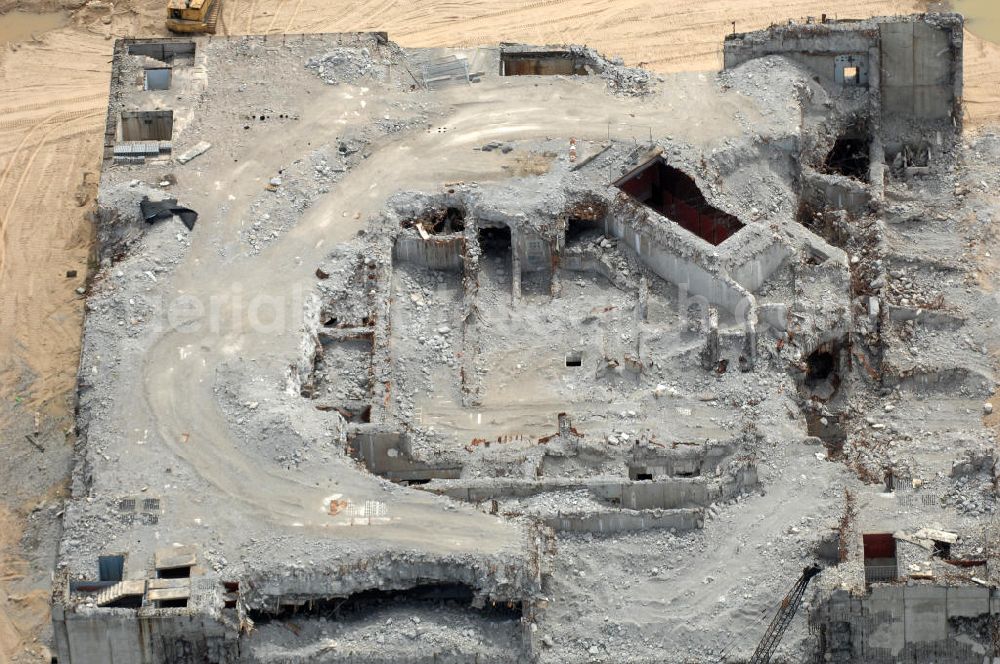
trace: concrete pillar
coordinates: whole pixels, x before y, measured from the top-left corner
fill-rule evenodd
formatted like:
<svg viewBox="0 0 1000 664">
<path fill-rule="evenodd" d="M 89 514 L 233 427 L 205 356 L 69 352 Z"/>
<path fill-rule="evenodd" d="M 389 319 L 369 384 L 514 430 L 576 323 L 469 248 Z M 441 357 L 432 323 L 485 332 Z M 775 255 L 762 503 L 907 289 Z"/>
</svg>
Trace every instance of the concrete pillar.
<svg viewBox="0 0 1000 664">
<path fill-rule="evenodd" d="M 462 383 L 462 402 L 464 407 L 474 407 L 480 404 L 480 380 L 476 368 L 478 357 L 478 335 L 476 328 L 478 319 L 477 304 L 480 266 L 479 261 L 481 254 L 475 224 L 467 223 L 465 234 L 466 251 L 463 255 L 463 314 L 461 323 L 462 341 L 462 369 L 461 373 Z"/>
<path fill-rule="evenodd" d="M 511 268 L 512 272 L 512 304 L 516 304 L 520 300 L 521 294 L 521 270 L 519 249 L 520 245 L 520 238 L 518 233 L 512 228 L 511 248 L 512 260 Z"/>
<path fill-rule="evenodd" d="M 563 244 L 558 238 L 550 243 L 550 263 L 551 267 L 550 284 L 550 297 L 558 297 L 561 293 L 562 287 L 559 272 L 559 266 L 561 259 L 561 252 Z"/>
<path fill-rule="evenodd" d="M 743 348 L 739 364 L 740 371 L 749 372 L 754 370 L 756 364 L 757 354 L 757 340 L 756 321 L 755 317 L 748 317 L 745 323 L 745 331 Z"/>
<path fill-rule="evenodd" d="M 701 365 L 707 371 L 714 370 L 718 365 L 720 357 L 720 352 L 718 326 L 718 310 L 714 307 L 710 307 L 708 317 L 708 324 L 706 344 L 701 353 Z"/>
<path fill-rule="evenodd" d="M 390 300 L 393 268 L 391 260 L 383 263 L 368 257 L 363 268 L 366 278 L 373 275 L 374 279 L 368 279 L 368 310 L 374 321 L 374 327 L 372 331 L 372 373 L 370 422 L 384 425 L 390 420 L 390 408 L 386 406 L 386 397 L 391 391 L 392 372 L 390 364 L 386 361 L 390 355 L 391 336 L 391 318 L 386 303 Z"/>
<path fill-rule="evenodd" d="M 638 289 L 638 312 L 639 320 L 644 322 L 648 320 L 649 285 L 646 276 L 642 275 L 640 278 Z"/>
</svg>

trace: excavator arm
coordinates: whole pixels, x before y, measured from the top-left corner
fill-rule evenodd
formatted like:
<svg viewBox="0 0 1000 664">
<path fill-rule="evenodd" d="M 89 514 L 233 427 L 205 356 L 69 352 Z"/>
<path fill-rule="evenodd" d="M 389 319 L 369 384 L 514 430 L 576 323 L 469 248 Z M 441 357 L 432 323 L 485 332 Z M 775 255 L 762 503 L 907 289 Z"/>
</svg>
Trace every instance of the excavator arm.
<svg viewBox="0 0 1000 664">
<path fill-rule="evenodd" d="M 812 578 L 819 574 L 821 568 L 815 564 L 803 569 L 802 574 L 790 592 L 784 597 L 778 610 L 749 662 L 753 664 L 768 664 L 779 643 L 802 601 L 805 590 Z"/>
</svg>

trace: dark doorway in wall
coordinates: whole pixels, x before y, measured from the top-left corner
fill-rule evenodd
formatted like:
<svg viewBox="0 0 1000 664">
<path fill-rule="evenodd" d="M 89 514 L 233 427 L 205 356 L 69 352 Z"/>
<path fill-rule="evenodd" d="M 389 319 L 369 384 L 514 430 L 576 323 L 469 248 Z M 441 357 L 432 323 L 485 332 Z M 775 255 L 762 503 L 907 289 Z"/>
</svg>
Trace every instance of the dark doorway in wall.
<svg viewBox="0 0 1000 664">
<path fill-rule="evenodd" d="M 505 52 L 501 54 L 501 76 L 544 75 L 588 75 L 587 60 L 577 56 L 568 51 L 551 51 L 547 52 Z"/>
<path fill-rule="evenodd" d="M 567 226 L 565 238 L 566 246 L 585 237 L 598 238 L 603 232 L 603 223 L 597 220 L 590 220 L 573 217 L 567 219 Z"/>
<path fill-rule="evenodd" d="M 98 557 L 99 575 L 99 581 L 106 582 L 118 582 L 123 579 L 125 558 L 124 555 L 103 555 Z"/>
<path fill-rule="evenodd" d="M 512 236 L 511 229 L 505 225 L 496 227 L 482 226 L 479 228 L 478 237 L 481 250 L 484 256 L 506 256 L 511 252 L 512 242 Z"/>
<path fill-rule="evenodd" d="M 565 358 L 565 367 L 578 367 L 582 366 L 582 352 L 573 351 L 575 352 L 568 353 Z"/>
<path fill-rule="evenodd" d="M 693 179 L 682 171 L 667 164 L 662 157 L 657 157 L 630 172 L 614 183 L 622 191 L 666 217 L 681 227 L 713 245 L 719 245 L 745 226 L 739 219 L 714 207 L 709 204 Z"/>
<path fill-rule="evenodd" d="M 870 138 L 860 137 L 839 137 L 825 159 L 825 171 L 832 174 L 839 174 L 862 181 L 868 181 L 870 158 Z"/>
<path fill-rule="evenodd" d="M 638 481 L 650 481 L 654 479 L 652 473 L 636 473 L 635 479 Z"/>
<path fill-rule="evenodd" d="M 896 541 L 891 533 L 865 533 L 863 537 L 865 575 L 866 583 L 881 582 L 888 582 L 898 578 L 898 564 L 896 550 Z"/>
<path fill-rule="evenodd" d="M 173 113 L 169 110 L 158 110 L 156 111 L 122 111 L 121 116 L 121 141 L 170 141 L 172 136 Z"/>
</svg>

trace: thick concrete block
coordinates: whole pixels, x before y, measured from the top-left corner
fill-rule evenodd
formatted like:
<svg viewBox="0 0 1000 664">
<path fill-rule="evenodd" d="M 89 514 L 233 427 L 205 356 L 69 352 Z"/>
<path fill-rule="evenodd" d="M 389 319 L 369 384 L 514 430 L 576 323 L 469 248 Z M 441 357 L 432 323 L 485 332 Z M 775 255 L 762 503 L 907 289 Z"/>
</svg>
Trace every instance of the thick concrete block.
<svg viewBox="0 0 1000 664">
<path fill-rule="evenodd" d="M 989 613 L 990 609 L 990 589 L 981 587 L 952 587 L 947 589 L 947 616 L 952 617 L 974 617 Z"/>
<path fill-rule="evenodd" d="M 879 26 L 882 48 L 882 87 L 911 87 L 914 83 L 913 50 L 913 23 L 884 23 Z"/>
<path fill-rule="evenodd" d="M 947 588 L 939 586 L 909 586 L 905 588 L 904 599 L 905 625 L 907 643 L 930 642 L 948 639 L 948 629 L 945 610 L 947 599 Z"/>
<path fill-rule="evenodd" d="M 904 588 L 897 586 L 877 586 L 872 589 L 871 595 L 865 604 L 865 613 L 872 621 L 872 630 L 866 637 L 867 646 L 871 648 L 886 648 L 896 652 L 902 649 L 905 643 L 904 600 L 903 592 Z"/>
</svg>

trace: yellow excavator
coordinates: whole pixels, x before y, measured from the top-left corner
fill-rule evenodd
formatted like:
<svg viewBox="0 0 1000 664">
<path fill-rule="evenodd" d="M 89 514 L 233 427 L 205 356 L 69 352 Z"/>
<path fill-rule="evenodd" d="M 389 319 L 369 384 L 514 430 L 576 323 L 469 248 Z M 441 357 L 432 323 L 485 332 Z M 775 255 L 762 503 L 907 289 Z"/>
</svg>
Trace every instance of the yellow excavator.
<svg viewBox="0 0 1000 664">
<path fill-rule="evenodd" d="M 166 26 L 171 32 L 188 34 L 203 33 L 214 34 L 221 6 L 221 0 L 168 0 Z"/>
</svg>

